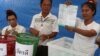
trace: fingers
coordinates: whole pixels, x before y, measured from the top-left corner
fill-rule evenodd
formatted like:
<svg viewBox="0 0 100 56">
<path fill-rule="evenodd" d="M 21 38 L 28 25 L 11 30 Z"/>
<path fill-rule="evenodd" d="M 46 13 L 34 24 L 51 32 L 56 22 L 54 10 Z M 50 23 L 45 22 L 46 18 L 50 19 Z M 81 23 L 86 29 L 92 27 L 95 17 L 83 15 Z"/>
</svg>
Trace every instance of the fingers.
<svg viewBox="0 0 100 56">
<path fill-rule="evenodd" d="M 17 35 L 19 33 L 13 29 L 11 30 L 6 29 L 5 31 L 5 35 Z"/>
<path fill-rule="evenodd" d="M 7 28 L 5 31 L 5 35 L 9 35 L 10 34 L 10 30 L 9 32 Z"/>
<path fill-rule="evenodd" d="M 44 41 L 48 39 L 47 35 L 43 35 L 39 38 L 43 41 Z"/>
</svg>

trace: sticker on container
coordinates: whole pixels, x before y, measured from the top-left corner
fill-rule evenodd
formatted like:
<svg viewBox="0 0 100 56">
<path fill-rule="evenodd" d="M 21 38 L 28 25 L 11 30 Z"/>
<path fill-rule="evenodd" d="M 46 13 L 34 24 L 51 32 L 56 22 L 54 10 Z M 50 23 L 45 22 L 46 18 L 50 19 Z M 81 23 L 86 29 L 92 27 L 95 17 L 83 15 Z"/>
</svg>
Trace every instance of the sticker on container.
<svg viewBox="0 0 100 56">
<path fill-rule="evenodd" d="M 16 56 L 33 56 L 33 45 L 29 45 L 21 44 L 16 42 Z"/>
<path fill-rule="evenodd" d="M 6 56 L 7 54 L 7 44 L 1 43 L 0 44 L 0 56 Z"/>
</svg>

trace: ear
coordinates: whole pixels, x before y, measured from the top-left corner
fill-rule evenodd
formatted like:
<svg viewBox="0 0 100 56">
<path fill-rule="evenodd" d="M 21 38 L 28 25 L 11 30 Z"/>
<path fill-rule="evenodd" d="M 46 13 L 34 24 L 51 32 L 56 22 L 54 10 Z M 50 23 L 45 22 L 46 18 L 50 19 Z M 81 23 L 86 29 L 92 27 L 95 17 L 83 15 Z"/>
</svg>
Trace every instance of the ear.
<svg viewBox="0 0 100 56">
<path fill-rule="evenodd" d="M 93 14 L 94 17 L 95 14 L 95 9 L 92 14 Z"/>
</svg>

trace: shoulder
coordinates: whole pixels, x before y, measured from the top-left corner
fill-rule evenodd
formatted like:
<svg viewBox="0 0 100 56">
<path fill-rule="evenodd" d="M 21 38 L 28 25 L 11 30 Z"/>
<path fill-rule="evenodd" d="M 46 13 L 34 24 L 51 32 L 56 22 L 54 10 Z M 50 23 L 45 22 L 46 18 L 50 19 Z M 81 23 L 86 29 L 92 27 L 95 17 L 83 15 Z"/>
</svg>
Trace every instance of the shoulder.
<svg viewBox="0 0 100 56">
<path fill-rule="evenodd" d="M 80 18 L 78 17 L 77 16 L 76 21 L 80 22 L 84 21 Z"/>
<path fill-rule="evenodd" d="M 79 25 L 83 23 L 83 20 L 81 18 L 77 17 L 76 20 L 76 26 L 81 26 Z"/>
<path fill-rule="evenodd" d="M 32 18 L 37 18 L 41 15 L 39 14 L 35 14 L 35 16 L 34 14 Z"/>
<path fill-rule="evenodd" d="M 5 30 L 11 26 L 6 26 L 1 30 Z"/>
<path fill-rule="evenodd" d="M 100 31 L 100 27 L 99 23 L 98 23 L 94 21 L 92 22 L 90 27 L 95 30 L 97 30 L 95 31 L 99 33 Z"/>
<path fill-rule="evenodd" d="M 21 25 L 17 25 L 17 27 L 21 29 L 25 29 L 25 27 Z"/>
<path fill-rule="evenodd" d="M 93 25 L 96 26 L 100 27 L 100 24 L 94 21 L 93 20 Z"/>
</svg>

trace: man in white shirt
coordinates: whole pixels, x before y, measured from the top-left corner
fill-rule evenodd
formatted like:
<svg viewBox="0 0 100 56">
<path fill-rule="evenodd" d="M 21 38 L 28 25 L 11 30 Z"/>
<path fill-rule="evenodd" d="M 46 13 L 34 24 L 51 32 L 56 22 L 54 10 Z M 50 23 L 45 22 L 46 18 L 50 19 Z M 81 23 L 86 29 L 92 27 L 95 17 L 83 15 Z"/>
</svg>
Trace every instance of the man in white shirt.
<svg viewBox="0 0 100 56">
<path fill-rule="evenodd" d="M 42 9 L 42 12 L 38 14 L 34 15 L 30 26 L 30 31 L 33 35 L 38 36 L 40 36 L 40 40 L 39 44 L 42 45 L 46 45 L 46 43 L 56 36 L 57 32 L 58 32 L 58 28 L 57 17 L 50 13 L 50 10 L 52 6 L 52 0 L 41 0 L 41 5 L 40 5 Z"/>
<path fill-rule="evenodd" d="M 7 10 L 6 13 L 7 20 L 9 24 L 9 25 L 3 28 L 2 31 L 2 35 L 16 35 L 18 33 L 24 33 L 26 31 L 25 28 L 17 23 L 17 17 L 15 13 L 16 12 L 14 12 L 11 10 Z"/>
</svg>

